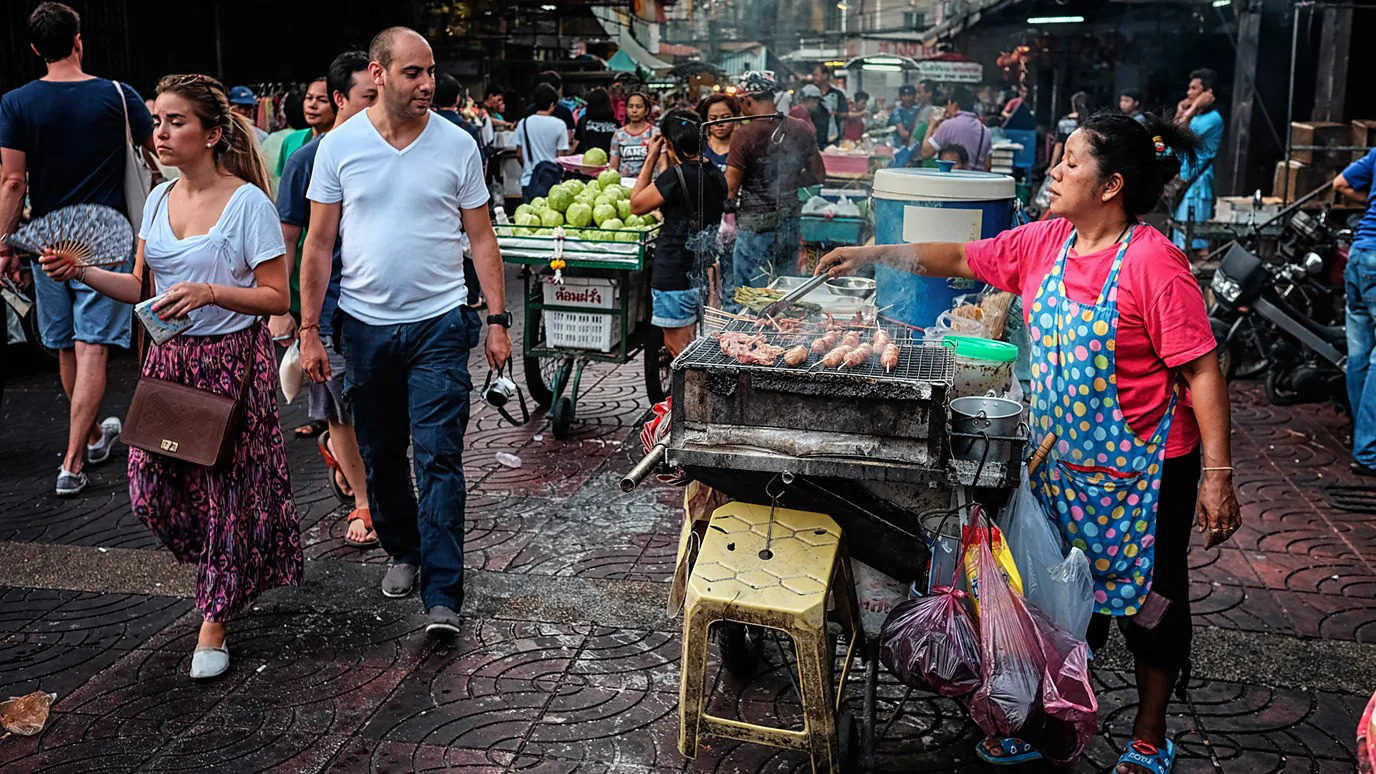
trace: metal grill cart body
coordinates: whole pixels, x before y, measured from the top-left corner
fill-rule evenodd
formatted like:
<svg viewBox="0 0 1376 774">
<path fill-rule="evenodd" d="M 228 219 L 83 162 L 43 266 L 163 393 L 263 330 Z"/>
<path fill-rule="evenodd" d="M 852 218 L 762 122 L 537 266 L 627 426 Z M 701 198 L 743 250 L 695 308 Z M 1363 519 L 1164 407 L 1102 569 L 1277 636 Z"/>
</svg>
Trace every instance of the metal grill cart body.
<svg viewBox="0 0 1376 774">
<path fill-rule="evenodd" d="M 902 582 L 923 578 L 929 553 L 923 538 L 923 515 L 946 512 L 972 488 L 1000 489 L 1016 486 L 1025 438 L 995 438 L 984 445 L 1000 452 L 974 463 L 952 457 L 947 407 L 955 369 L 954 355 L 948 348 L 920 343 L 897 330 L 890 332 L 900 349 L 899 366 L 888 374 L 874 361 L 853 370 L 821 370 L 814 354 L 800 367 L 743 365 L 723 354 L 717 340 L 699 338 L 673 362 L 671 435 L 662 459 L 695 479 L 738 500 L 828 514 L 843 529 L 853 557 Z M 862 765 L 873 760 L 877 632 L 868 632 L 866 691 L 857 756 Z M 767 332 L 771 345 L 797 345 L 799 337 Z M 755 330 L 747 323 L 732 322 L 726 330 Z M 740 649 L 740 643 L 723 642 L 723 651 Z"/>
<path fill-rule="evenodd" d="M 669 360 L 662 348 L 662 333 L 649 323 L 651 313 L 649 270 L 656 231 L 605 231 L 594 228 L 561 227 L 554 236 L 513 236 L 509 227 L 501 226 L 498 239 L 504 262 L 522 265 L 524 317 L 522 352 L 527 389 L 537 404 L 547 408 L 556 438 L 565 438 L 577 413 L 577 401 L 582 375 L 589 362 L 627 363 L 640 351 L 645 359 L 646 390 L 652 403 L 662 400 L 667 390 Z M 635 241 L 616 241 L 618 235 Z"/>
</svg>

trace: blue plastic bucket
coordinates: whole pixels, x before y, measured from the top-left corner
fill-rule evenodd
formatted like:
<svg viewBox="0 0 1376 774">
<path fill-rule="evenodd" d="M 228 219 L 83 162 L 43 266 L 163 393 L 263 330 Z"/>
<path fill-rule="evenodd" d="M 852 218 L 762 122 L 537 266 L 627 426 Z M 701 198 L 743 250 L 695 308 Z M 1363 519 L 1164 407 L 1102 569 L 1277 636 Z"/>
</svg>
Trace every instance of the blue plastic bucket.
<svg viewBox="0 0 1376 774">
<path fill-rule="evenodd" d="M 965 242 L 992 237 L 1012 226 L 1015 179 L 1004 175 L 972 171 L 942 171 L 917 168 L 882 169 L 876 173 L 873 189 L 873 204 L 876 244 L 897 244 L 931 242 Z M 875 268 L 877 303 L 880 308 L 891 307 L 883 314 L 911 325 L 930 327 L 941 312 L 949 310 L 956 296 L 978 289 L 979 284 L 972 281 L 929 278 L 884 266 Z"/>
</svg>

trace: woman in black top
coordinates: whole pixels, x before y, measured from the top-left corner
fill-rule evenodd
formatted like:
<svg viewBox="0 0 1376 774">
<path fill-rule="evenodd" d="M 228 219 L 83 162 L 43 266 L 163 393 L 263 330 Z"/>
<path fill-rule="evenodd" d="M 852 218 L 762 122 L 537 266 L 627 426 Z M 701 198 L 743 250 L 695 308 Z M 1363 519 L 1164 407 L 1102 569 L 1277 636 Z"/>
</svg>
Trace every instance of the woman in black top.
<svg viewBox="0 0 1376 774">
<path fill-rule="evenodd" d="M 585 153 L 595 147 L 610 152 L 611 137 L 621 125 L 616 119 L 608 92 L 601 87 L 592 89 L 587 96 L 587 108 L 577 123 L 575 132 L 576 150 L 580 153 Z"/>
<path fill-rule="evenodd" d="M 656 209 L 661 211 L 664 221 L 655 243 L 656 249 L 651 278 L 653 308 L 652 323 L 663 330 L 665 347 L 675 357 L 694 339 L 706 272 L 717 262 L 717 235 L 727 191 L 726 179 L 717 167 L 702 159 L 699 117 L 693 110 L 675 109 L 665 114 L 660 123 L 661 134 L 650 140 L 648 154 L 632 193 L 631 210 L 635 215 L 644 215 Z M 667 152 L 669 167 L 654 178 L 660 155 Z"/>
</svg>

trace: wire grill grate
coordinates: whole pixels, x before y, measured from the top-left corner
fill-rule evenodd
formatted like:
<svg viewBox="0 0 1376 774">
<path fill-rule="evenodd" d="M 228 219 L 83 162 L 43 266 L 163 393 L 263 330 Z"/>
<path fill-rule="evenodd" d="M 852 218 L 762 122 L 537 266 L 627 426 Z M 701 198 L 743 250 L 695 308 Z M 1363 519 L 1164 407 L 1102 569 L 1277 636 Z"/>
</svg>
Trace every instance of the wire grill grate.
<svg viewBox="0 0 1376 774">
<path fill-rule="evenodd" d="M 760 372 L 775 374 L 795 373 L 802 378 L 852 379 L 860 381 L 884 381 L 952 385 L 954 373 L 954 355 L 950 349 L 939 345 L 928 345 L 912 338 L 908 330 L 888 331 L 900 349 L 899 364 L 893 371 L 886 373 L 879 363 L 879 354 L 875 353 L 865 365 L 855 368 L 825 369 L 819 364 L 822 356 L 810 352 L 810 344 L 821 332 L 787 333 L 759 330 L 749 323 L 732 322 L 726 331 L 757 333 L 763 335 L 765 343 L 786 348 L 802 345 L 809 347 L 808 361 L 800 366 L 788 366 L 780 359 L 776 365 L 763 366 L 742 364 L 721 352 L 718 340 L 713 336 L 701 337 L 679 356 L 674 365 L 674 369 L 703 369 Z"/>
</svg>

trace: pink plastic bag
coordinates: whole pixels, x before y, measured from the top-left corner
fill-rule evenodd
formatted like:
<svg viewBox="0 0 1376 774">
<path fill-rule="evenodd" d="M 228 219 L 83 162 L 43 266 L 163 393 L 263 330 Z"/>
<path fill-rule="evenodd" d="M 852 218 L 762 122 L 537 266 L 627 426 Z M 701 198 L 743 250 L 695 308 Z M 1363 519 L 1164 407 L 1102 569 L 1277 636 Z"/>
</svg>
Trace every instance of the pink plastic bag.
<svg viewBox="0 0 1376 774">
<path fill-rule="evenodd" d="M 965 593 L 949 587 L 937 587 L 928 596 L 902 603 L 893 609 L 882 626 L 880 637 L 880 661 L 905 684 L 915 688 L 928 689 L 948 698 L 963 696 L 974 690 L 981 682 L 979 642 L 972 617 L 964 603 Z"/>
<path fill-rule="evenodd" d="M 981 580 L 980 596 L 981 602 L 979 622 L 982 666 L 982 683 L 971 698 L 971 716 L 985 733 L 998 737 L 1022 737 L 1024 729 L 1041 723 L 1041 683 L 1046 663 L 1036 626 L 1022 598 L 1012 590 L 1000 571 L 988 542 L 981 541 L 968 549 L 976 552 L 975 558 Z"/>
<path fill-rule="evenodd" d="M 1081 755 L 1097 732 L 1097 699 L 1093 693 L 1088 662 L 1088 647 L 1051 621 L 1033 606 L 1028 607 L 1037 625 L 1047 660 L 1042 685 L 1042 704 L 1045 712 L 1043 729 L 1029 735 L 1043 755 L 1058 765 L 1068 765 Z"/>
<path fill-rule="evenodd" d="M 979 624 L 983 678 L 970 703 L 971 716 L 984 732 L 995 737 L 1017 737 L 1027 742 L 1056 764 L 1064 765 L 1076 759 L 1092 739 L 1097 727 L 1097 702 L 1091 687 L 1087 659 L 1087 646 L 1065 632 L 1018 596 L 996 570 L 997 564 L 986 541 L 976 546 L 983 582 Z"/>
</svg>

